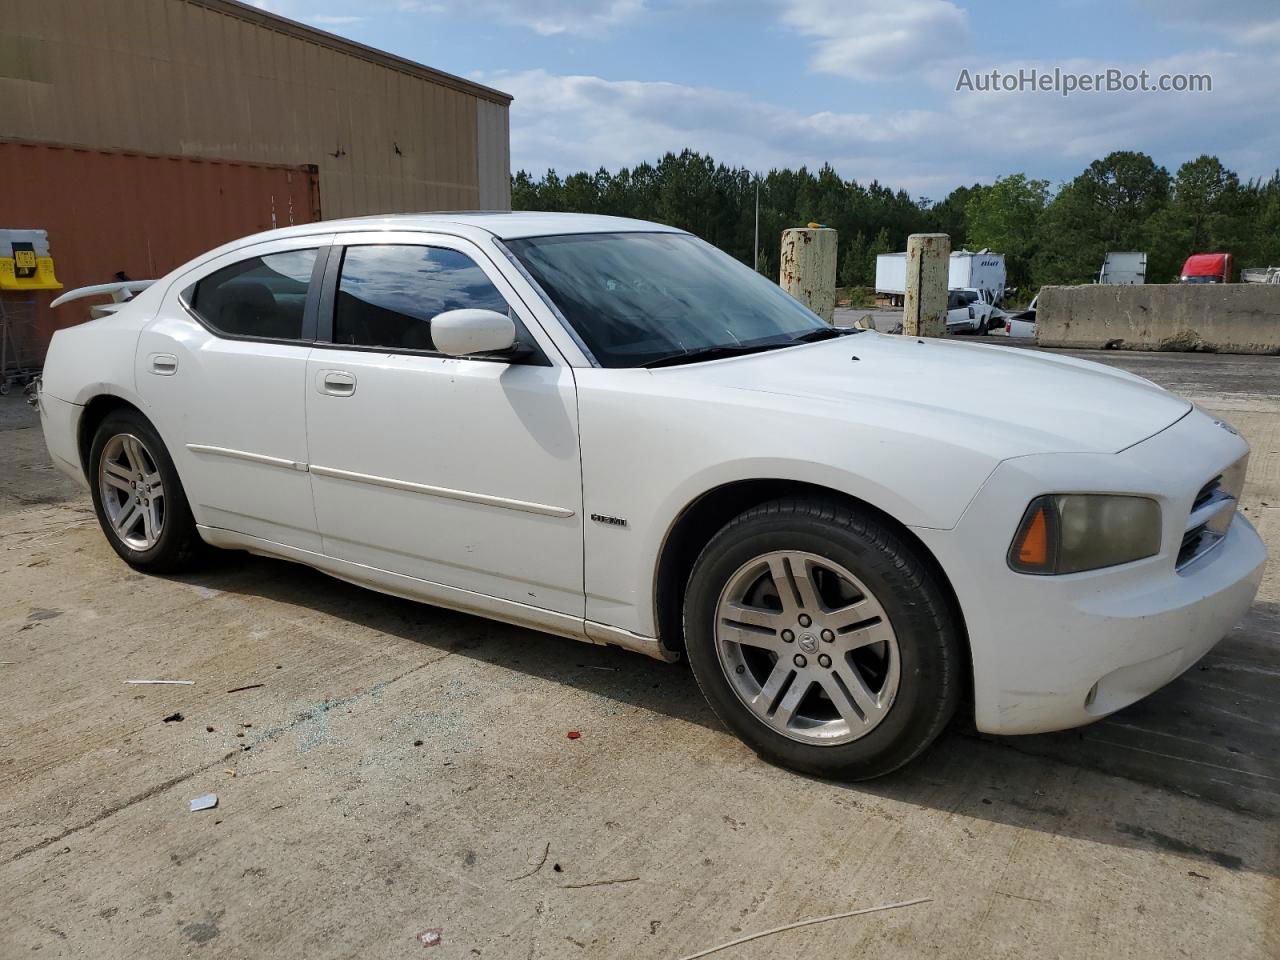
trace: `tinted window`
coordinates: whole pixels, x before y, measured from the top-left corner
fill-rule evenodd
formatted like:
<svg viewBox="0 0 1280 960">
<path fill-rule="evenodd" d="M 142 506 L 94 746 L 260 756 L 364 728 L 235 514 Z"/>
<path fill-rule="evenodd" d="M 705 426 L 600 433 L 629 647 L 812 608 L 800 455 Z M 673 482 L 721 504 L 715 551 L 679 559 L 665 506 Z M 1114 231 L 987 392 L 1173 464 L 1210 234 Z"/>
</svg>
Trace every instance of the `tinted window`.
<svg viewBox="0 0 1280 960">
<path fill-rule="evenodd" d="M 199 316 L 216 330 L 230 335 L 279 339 L 301 339 L 305 304 L 317 250 L 308 249 L 269 254 L 243 261 L 210 274 L 197 284 L 192 306 Z"/>
<path fill-rule="evenodd" d="M 430 351 L 435 349 L 430 334 L 430 320 L 439 313 L 455 309 L 476 308 L 508 313 L 507 303 L 478 266 L 467 255 L 449 249 L 403 245 L 360 245 L 347 248 L 343 259 L 335 306 L 334 341 L 340 344 Z"/>
</svg>

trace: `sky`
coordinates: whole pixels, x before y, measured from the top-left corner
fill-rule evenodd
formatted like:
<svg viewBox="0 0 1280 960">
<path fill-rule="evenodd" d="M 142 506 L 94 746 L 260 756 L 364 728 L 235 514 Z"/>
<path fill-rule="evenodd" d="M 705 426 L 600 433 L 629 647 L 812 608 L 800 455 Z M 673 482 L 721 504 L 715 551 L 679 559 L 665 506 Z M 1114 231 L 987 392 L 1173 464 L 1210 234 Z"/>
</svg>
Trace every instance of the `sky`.
<svg viewBox="0 0 1280 960">
<path fill-rule="evenodd" d="M 258 0 L 256 5 L 325 30 L 491 86 L 515 96 L 510 113 L 512 168 L 540 175 L 549 167 L 561 173 L 629 166 L 687 147 L 754 170 L 829 164 L 844 178 L 879 182 L 936 201 L 954 188 L 1020 171 L 1059 186 L 1094 160 L 1117 148 L 1145 151 L 1171 170 L 1203 153 L 1214 153 L 1244 178 L 1270 176 L 1280 165 L 1280 0 L 639 0 Z M 1034 70 L 1091 74 L 1112 71 L 1209 75 L 1211 92 L 1078 92 L 981 90 L 978 75 Z"/>
</svg>

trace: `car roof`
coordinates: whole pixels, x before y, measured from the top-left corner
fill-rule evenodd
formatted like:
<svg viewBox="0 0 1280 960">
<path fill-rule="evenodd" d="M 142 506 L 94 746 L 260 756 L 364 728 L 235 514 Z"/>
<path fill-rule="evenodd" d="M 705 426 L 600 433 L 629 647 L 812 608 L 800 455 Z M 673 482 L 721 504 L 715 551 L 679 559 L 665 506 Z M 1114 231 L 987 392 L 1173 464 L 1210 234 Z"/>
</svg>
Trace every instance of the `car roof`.
<svg viewBox="0 0 1280 960">
<path fill-rule="evenodd" d="M 170 278 L 187 275 L 229 254 L 234 254 L 255 245 L 294 238 L 327 237 L 351 233 L 372 233 L 382 231 L 417 231 L 461 237 L 477 243 L 496 237 L 502 239 L 589 233 L 646 232 L 682 234 L 687 232 L 667 225 L 634 219 L 588 214 L 541 212 L 477 211 L 437 212 L 376 215 L 352 218 L 316 221 L 262 232 L 234 239 L 202 254 L 178 267 L 165 276 Z"/>
<path fill-rule="evenodd" d="M 635 219 L 589 214 L 523 211 L 519 212 L 489 211 L 451 211 L 377 215 L 315 222 L 266 232 L 244 240 L 255 242 L 292 236 L 326 233 L 364 232 L 384 230 L 431 231 L 472 236 L 478 233 L 486 233 L 502 239 L 514 239 L 539 236 L 590 233 L 627 232 L 685 232 L 671 226 Z"/>
</svg>

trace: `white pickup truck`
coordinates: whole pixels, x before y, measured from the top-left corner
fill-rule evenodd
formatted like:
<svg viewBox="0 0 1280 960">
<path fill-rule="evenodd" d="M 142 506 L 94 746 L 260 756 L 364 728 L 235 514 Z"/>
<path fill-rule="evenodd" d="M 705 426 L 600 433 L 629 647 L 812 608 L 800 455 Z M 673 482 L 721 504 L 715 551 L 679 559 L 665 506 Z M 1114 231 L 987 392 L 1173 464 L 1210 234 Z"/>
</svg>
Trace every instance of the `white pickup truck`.
<svg viewBox="0 0 1280 960">
<path fill-rule="evenodd" d="M 986 291 L 974 288 L 961 288 L 948 291 L 948 306 L 946 324 L 948 333 L 971 331 L 981 335 L 987 334 L 995 307 Z"/>
</svg>

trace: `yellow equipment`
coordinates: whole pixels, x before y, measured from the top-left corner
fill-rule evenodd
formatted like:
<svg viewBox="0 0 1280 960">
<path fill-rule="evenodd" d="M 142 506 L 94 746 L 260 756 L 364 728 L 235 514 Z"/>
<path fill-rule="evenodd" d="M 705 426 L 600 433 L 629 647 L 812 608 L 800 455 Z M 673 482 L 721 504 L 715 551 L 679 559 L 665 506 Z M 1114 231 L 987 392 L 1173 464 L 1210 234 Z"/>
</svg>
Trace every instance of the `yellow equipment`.
<svg viewBox="0 0 1280 960">
<path fill-rule="evenodd" d="M 53 260 L 49 253 L 47 234 L 45 230 L 25 229 L 0 229 L 0 290 L 39 290 L 60 289 L 64 286 L 56 279 Z"/>
</svg>

